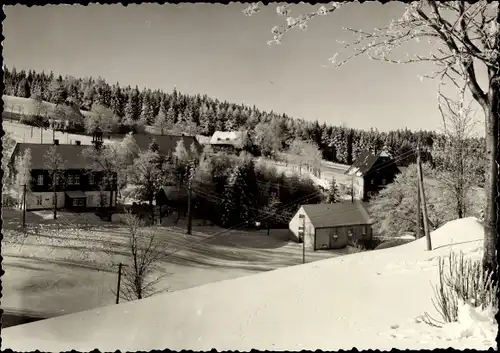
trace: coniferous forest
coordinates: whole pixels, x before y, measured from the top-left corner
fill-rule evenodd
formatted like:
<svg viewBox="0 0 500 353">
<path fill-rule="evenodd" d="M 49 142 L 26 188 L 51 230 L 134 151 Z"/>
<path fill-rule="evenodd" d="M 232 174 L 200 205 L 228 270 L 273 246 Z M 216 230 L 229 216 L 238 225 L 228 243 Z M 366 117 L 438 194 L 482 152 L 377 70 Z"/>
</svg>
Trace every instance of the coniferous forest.
<svg viewBox="0 0 500 353">
<path fill-rule="evenodd" d="M 444 136 L 434 131 L 414 131 L 400 129 L 387 132 L 380 132 L 375 129 L 365 130 L 354 129 L 343 126 L 334 126 L 316 121 L 309 121 L 279 113 L 262 111 L 257 108 L 211 98 L 206 95 L 188 95 L 175 90 L 168 93 L 161 90 L 144 89 L 140 90 L 136 87 L 122 86 L 118 83 L 110 84 L 101 78 L 79 78 L 57 75 L 53 73 L 29 71 L 4 68 L 5 95 L 38 99 L 56 104 L 68 104 L 79 107 L 82 111 L 90 111 L 96 105 L 109 109 L 118 121 L 119 132 L 138 131 L 140 126 L 157 126 L 164 127 L 181 126 L 190 133 L 210 136 L 216 131 L 247 130 L 257 153 L 269 156 L 286 149 L 296 139 L 313 141 L 319 148 L 325 160 L 343 164 L 351 164 L 361 152 L 367 149 L 379 150 L 383 148 L 397 159 L 398 164 L 405 166 L 415 162 L 415 154 L 410 152 L 420 145 L 424 152 L 423 158 L 436 166 L 445 161 L 439 160 L 446 157 L 446 142 Z M 476 156 L 478 175 L 483 175 L 484 138 L 469 138 L 469 142 Z"/>
</svg>

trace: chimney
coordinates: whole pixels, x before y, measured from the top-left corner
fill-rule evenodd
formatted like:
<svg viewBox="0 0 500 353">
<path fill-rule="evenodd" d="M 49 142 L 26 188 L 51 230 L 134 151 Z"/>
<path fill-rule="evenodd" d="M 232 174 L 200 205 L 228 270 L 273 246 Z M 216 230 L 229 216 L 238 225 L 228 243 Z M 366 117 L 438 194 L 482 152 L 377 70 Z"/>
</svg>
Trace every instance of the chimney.
<svg viewBox="0 0 500 353">
<path fill-rule="evenodd" d="M 81 141 L 77 140 L 75 142 L 76 145 L 80 146 L 81 145 Z"/>
<path fill-rule="evenodd" d="M 54 145 L 57 146 L 59 145 L 59 140 L 58 139 L 54 139 L 53 142 Z"/>
</svg>

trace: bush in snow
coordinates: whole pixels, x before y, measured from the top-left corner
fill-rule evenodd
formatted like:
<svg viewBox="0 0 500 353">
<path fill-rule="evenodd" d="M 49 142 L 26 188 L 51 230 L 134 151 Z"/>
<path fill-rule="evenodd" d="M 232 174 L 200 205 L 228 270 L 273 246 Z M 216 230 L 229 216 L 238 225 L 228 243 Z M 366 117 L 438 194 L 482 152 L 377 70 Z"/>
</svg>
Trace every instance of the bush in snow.
<svg viewBox="0 0 500 353">
<path fill-rule="evenodd" d="M 374 230 L 376 233 L 387 237 L 397 237 L 407 232 L 416 232 L 417 208 L 417 168 L 416 164 L 411 164 L 404 173 L 398 175 L 393 183 L 388 185 L 378 193 L 377 197 L 373 201 L 370 208 L 370 215 L 375 219 Z M 424 186 L 426 194 L 428 220 L 431 231 L 438 228 L 455 217 L 453 205 L 447 192 L 435 178 L 435 172 L 429 164 L 423 164 Z"/>
<path fill-rule="evenodd" d="M 445 323 L 456 322 L 459 318 L 459 310 L 461 303 L 467 303 L 472 307 L 484 310 L 489 307 L 498 307 L 497 290 L 497 285 L 491 281 L 491 276 L 484 271 L 480 260 L 473 261 L 464 259 L 463 253 L 457 258 L 456 254 L 451 252 L 448 258 L 448 271 L 445 271 L 445 260 L 440 257 L 438 266 L 439 270 L 439 284 L 435 286 L 434 290 L 435 294 L 434 306 L 441 316 Z M 434 325 L 440 322 L 427 315 L 429 319 L 427 323 Z"/>
</svg>

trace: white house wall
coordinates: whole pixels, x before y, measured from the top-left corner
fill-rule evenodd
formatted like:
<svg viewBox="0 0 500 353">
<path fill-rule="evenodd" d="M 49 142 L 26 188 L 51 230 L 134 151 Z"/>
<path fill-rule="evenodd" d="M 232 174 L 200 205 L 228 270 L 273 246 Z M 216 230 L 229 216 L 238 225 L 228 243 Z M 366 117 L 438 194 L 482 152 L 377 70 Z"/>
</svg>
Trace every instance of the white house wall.
<svg viewBox="0 0 500 353">
<path fill-rule="evenodd" d="M 301 206 L 289 223 L 289 229 L 292 234 L 292 240 L 298 242 L 299 240 L 299 228 L 302 224 L 302 220 L 298 216 L 302 214 L 305 215 L 305 244 L 306 248 L 310 249 L 314 249 L 314 228 L 310 220 L 305 212 Z"/>
<path fill-rule="evenodd" d="M 54 205 L 53 204 L 53 192 L 30 192 L 28 191 L 26 195 L 26 210 L 33 210 L 52 209 Z M 100 207 L 100 195 L 103 194 L 107 196 L 107 204 L 104 206 L 108 206 L 109 204 L 110 191 L 101 192 L 97 191 L 85 191 L 87 206 L 85 207 L 89 208 Z M 57 207 L 62 208 L 66 207 L 65 202 L 65 192 L 57 192 Z M 37 198 L 41 196 L 42 201 L 41 205 L 37 204 Z M 116 202 L 113 196 L 112 202 L 112 206 L 116 206 Z M 22 196 L 20 199 L 20 208 L 22 208 Z"/>
<path fill-rule="evenodd" d="M 364 191 L 364 179 L 361 177 L 354 177 L 353 183 L 354 193 L 354 199 L 358 200 L 362 200 L 363 199 Z"/>
<path fill-rule="evenodd" d="M 52 209 L 54 206 L 53 202 L 53 198 L 54 192 L 30 192 L 28 191 L 26 195 L 26 209 L 31 210 Z M 57 192 L 57 207 L 60 208 L 64 207 L 65 199 L 65 192 Z M 41 198 L 41 205 L 36 202 L 40 196 Z M 22 208 L 22 198 L 20 207 Z"/>
</svg>

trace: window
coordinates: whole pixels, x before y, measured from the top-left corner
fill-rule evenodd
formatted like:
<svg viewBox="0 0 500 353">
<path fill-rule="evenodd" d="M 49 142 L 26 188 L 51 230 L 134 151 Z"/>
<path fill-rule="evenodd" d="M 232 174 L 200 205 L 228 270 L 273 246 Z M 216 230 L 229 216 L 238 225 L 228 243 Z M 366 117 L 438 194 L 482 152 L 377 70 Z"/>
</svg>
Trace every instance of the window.
<svg viewBox="0 0 500 353">
<path fill-rule="evenodd" d="M 74 183 L 74 179 L 72 174 L 69 174 L 68 177 L 68 185 L 73 185 Z"/>
<path fill-rule="evenodd" d="M 94 185 L 95 182 L 94 175 L 92 172 L 90 175 L 89 173 L 89 183 L 90 185 Z"/>
<path fill-rule="evenodd" d="M 105 195 L 101 195 L 101 206 L 106 206 L 108 201 L 107 198 L 107 196 Z"/>
<path fill-rule="evenodd" d="M 44 179 L 43 174 L 39 174 L 37 177 L 37 185 L 43 185 L 44 183 Z"/>
<path fill-rule="evenodd" d="M 386 185 L 386 180 L 384 177 L 382 180 L 381 178 L 381 183 L 382 185 Z"/>
<path fill-rule="evenodd" d="M 75 185 L 79 185 L 80 183 L 80 175 L 76 174 L 78 175 L 74 175 L 74 183 Z"/>
<path fill-rule="evenodd" d="M 82 199 L 73 199 L 73 206 L 84 206 L 84 200 Z"/>
<path fill-rule="evenodd" d="M 36 199 L 36 204 L 37 206 L 41 206 L 42 204 L 42 196 L 37 196 Z"/>
<path fill-rule="evenodd" d="M 352 237 L 353 236 L 353 232 L 352 229 L 349 229 L 348 232 L 348 237 Z"/>
</svg>

